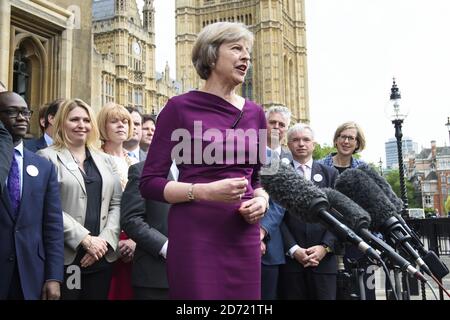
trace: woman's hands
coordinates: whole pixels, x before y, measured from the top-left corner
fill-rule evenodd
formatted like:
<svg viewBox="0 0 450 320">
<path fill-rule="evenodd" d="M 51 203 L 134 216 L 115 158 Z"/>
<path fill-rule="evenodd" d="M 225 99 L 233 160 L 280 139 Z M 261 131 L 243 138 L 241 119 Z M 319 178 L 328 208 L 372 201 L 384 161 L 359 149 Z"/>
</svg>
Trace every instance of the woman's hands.
<svg viewBox="0 0 450 320">
<path fill-rule="evenodd" d="M 266 211 L 267 207 L 267 203 L 266 199 L 262 196 L 257 196 L 253 198 L 243 202 L 238 210 L 239 212 L 248 223 L 251 224 L 257 223 L 264 215 Z"/>
<path fill-rule="evenodd" d="M 229 178 L 216 181 L 205 184 L 195 184 L 193 190 L 195 199 L 207 200 L 208 201 L 231 202 L 239 202 L 247 190 L 248 180 L 244 177 L 241 178 Z"/>
<path fill-rule="evenodd" d="M 81 267 L 87 267 L 91 265 L 100 259 L 105 255 L 108 250 L 107 241 L 99 237 L 87 235 L 82 241 L 81 244 L 87 252 L 84 257 L 80 260 Z"/>
<path fill-rule="evenodd" d="M 248 180 L 244 177 L 240 178 L 229 178 L 204 184 L 195 184 L 193 188 L 194 198 L 197 199 L 210 201 L 229 202 L 240 202 L 247 190 Z M 261 189 L 253 198 L 242 202 L 238 210 L 238 211 L 249 224 L 257 223 L 264 215 L 267 209 L 268 203 L 268 195 Z"/>
</svg>

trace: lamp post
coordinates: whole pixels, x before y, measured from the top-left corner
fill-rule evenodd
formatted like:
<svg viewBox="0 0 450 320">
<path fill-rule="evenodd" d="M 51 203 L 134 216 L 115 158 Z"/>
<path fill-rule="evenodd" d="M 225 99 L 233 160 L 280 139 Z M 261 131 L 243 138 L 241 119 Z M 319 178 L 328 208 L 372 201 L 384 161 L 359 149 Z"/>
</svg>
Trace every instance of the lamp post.
<svg viewBox="0 0 450 320">
<path fill-rule="evenodd" d="M 383 176 L 383 172 L 382 165 L 383 163 L 381 157 L 380 158 L 380 159 L 378 163 L 379 165 L 379 171 L 381 176 Z"/>
<path fill-rule="evenodd" d="M 403 160 L 402 147 L 402 126 L 403 122 L 407 115 L 407 112 L 405 112 L 404 108 L 401 108 L 400 103 L 401 96 L 394 77 L 393 82 L 391 89 L 390 100 L 390 114 L 391 120 L 394 125 L 395 129 L 395 134 L 397 145 L 398 156 L 399 176 L 400 183 L 401 197 L 403 204 L 402 216 L 408 217 L 407 212 L 408 204 L 406 187 L 405 180 Z"/>
<path fill-rule="evenodd" d="M 450 142 L 450 117 L 448 117 L 447 122 L 445 125 L 449 133 L 449 144 Z"/>
</svg>

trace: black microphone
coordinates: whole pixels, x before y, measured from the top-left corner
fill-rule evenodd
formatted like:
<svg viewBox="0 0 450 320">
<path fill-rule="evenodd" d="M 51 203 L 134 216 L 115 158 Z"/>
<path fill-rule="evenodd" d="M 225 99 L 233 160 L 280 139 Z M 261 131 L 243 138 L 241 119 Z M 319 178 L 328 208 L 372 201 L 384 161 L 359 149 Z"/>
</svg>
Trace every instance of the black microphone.
<svg viewBox="0 0 450 320">
<path fill-rule="evenodd" d="M 398 265 L 402 269 L 422 280 L 423 276 L 405 259 L 396 252 L 393 248 L 373 234 L 368 230 L 371 220 L 369 213 L 349 198 L 340 192 L 333 189 L 325 188 L 323 189 L 326 194 L 332 209 L 336 211 L 344 222 L 373 247 L 377 249 L 389 258 L 394 263 Z"/>
<path fill-rule="evenodd" d="M 261 181 L 264 188 L 268 193 L 272 199 L 281 205 L 290 213 L 306 222 L 315 223 L 321 222 L 342 241 L 347 241 L 353 244 L 357 247 L 364 253 L 374 259 L 380 260 L 378 253 L 365 242 L 352 230 L 337 219 L 328 211 L 329 205 L 325 193 L 311 182 L 297 174 L 290 164 L 279 162 L 278 171 L 273 174 L 261 174 Z"/>
<path fill-rule="evenodd" d="M 449 273 L 447 266 L 441 261 L 434 251 L 426 250 L 417 233 L 410 228 L 399 213 L 403 211 L 403 201 L 399 199 L 386 179 L 382 176 L 373 168 L 366 164 L 364 164 L 357 167 L 357 169 L 361 170 L 367 174 L 371 178 L 374 183 L 378 185 L 396 209 L 396 213 L 394 215 L 406 231 L 411 237 L 413 245 L 435 276 L 442 278 Z"/>
<path fill-rule="evenodd" d="M 431 272 L 420 256 L 408 242 L 411 238 L 395 216 L 396 209 L 383 192 L 372 180 L 365 172 L 357 169 L 348 169 L 341 174 L 337 179 L 335 185 L 336 189 L 347 196 L 358 204 L 368 212 L 372 218 L 371 229 L 375 231 L 380 231 L 386 239 L 390 240 L 394 246 L 399 246 L 412 257 L 415 262 L 427 273 Z"/>
</svg>

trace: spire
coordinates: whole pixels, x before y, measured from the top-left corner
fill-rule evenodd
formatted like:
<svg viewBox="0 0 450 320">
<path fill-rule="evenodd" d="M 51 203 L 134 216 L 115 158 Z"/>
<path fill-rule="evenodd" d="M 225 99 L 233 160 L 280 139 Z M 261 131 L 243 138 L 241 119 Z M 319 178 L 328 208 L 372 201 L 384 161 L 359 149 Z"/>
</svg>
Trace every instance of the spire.
<svg viewBox="0 0 450 320">
<path fill-rule="evenodd" d="M 154 4 L 154 0 L 145 0 L 145 2 L 143 8 L 143 26 L 146 31 L 150 32 L 154 32 L 154 21 L 155 13 Z"/>
<path fill-rule="evenodd" d="M 166 61 L 165 70 L 165 79 L 168 84 L 170 80 L 170 71 L 168 61 Z"/>
</svg>

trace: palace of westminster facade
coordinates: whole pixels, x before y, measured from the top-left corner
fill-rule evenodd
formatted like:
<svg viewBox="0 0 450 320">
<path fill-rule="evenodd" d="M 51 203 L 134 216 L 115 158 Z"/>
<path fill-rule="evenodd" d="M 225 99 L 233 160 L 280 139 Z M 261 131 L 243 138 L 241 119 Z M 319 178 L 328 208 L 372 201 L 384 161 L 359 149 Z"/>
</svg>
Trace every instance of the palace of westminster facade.
<svg viewBox="0 0 450 320">
<path fill-rule="evenodd" d="M 22 95 L 35 112 L 32 119 L 31 133 L 39 135 L 37 110 L 47 102 L 60 97 L 66 98 L 73 97 L 81 98 L 97 110 L 106 103 L 111 101 L 127 106 L 135 106 L 145 113 L 158 113 L 170 97 L 201 86 L 201 82 L 192 65 L 190 54 L 197 35 L 205 25 L 220 21 L 232 21 L 245 23 L 255 35 L 255 42 L 252 54 L 252 65 L 240 90 L 242 95 L 262 105 L 266 108 L 276 104 L 283 104 L 289 107 L 293 114 L 293 121 L 309 122 L 308 92 L 304 0 L 175 0 L 176 46 L 176 80 L 170 79 L 168 64 L 162 73 L 155 71 L 155 15 L 154 0 L 143 0 L 142 12 L 138 10 L 136 0 L 1 0 L 0 8 L 0 79 L 8 88 Z"/>
</svg>

